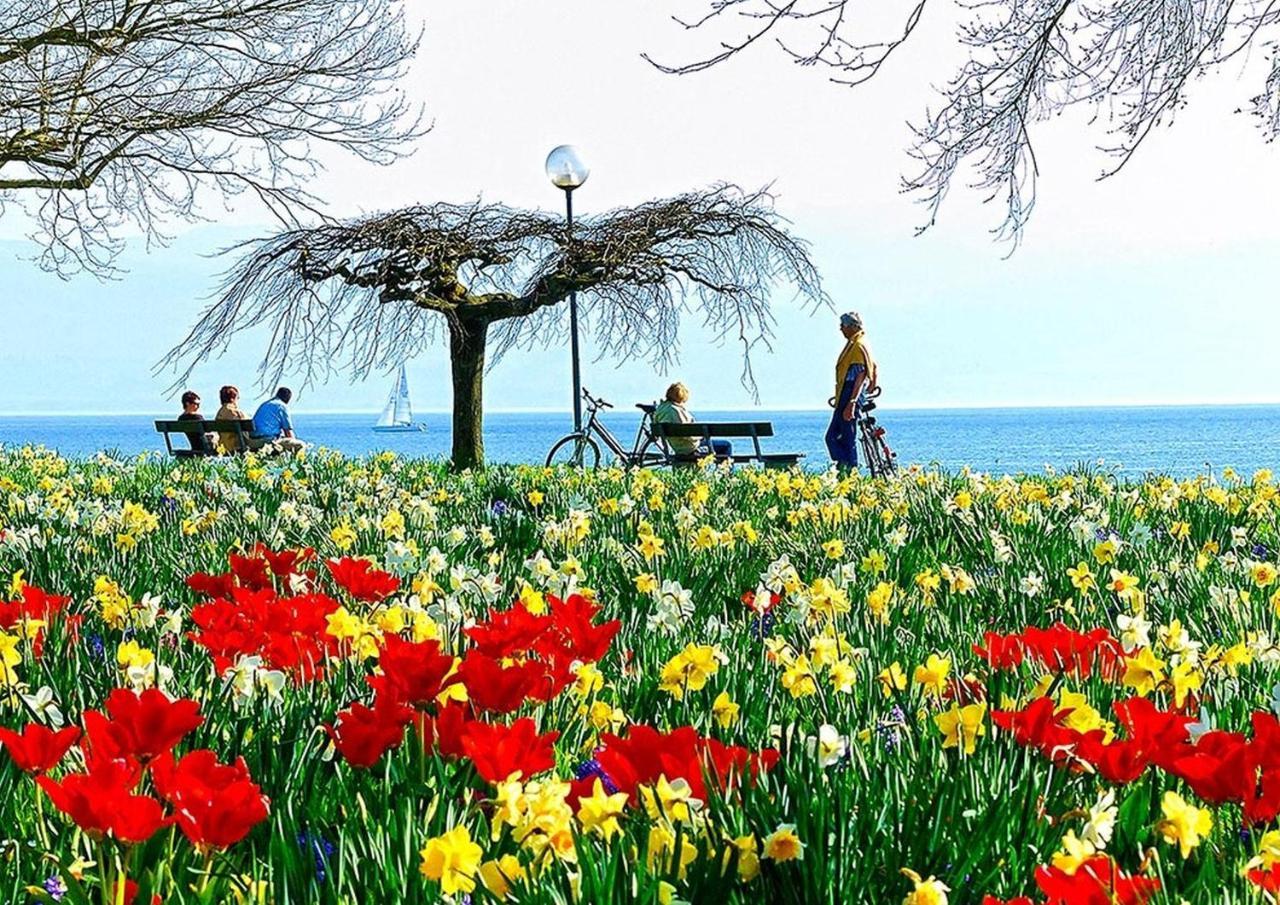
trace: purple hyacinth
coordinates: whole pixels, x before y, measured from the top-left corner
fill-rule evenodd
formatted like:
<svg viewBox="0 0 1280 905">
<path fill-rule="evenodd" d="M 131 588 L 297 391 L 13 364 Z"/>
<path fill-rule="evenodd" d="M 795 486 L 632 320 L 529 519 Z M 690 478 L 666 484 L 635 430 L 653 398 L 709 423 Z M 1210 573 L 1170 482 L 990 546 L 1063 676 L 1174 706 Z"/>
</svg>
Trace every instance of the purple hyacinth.
<svg viewBox="0 0 1280 905">
<path fill-rule="evenodd" d="M 68 888 L 65 883 L 59 875 L 55 874 L 49 877 L 43 882 L 42 886 L 45 892 L 55 901 L 61 901 L 68 892 Z"/>
<path fill-rule="evenodd" d="M 619 789 L 596 759 L 592 757 L 581 764 L 575 769 L 575 778 L 580 781 L 590 778 L 599 778 L 605 791 L 610 794 L 618 793 Z"/>
<path fill-rule="evenodd" d="M 505 500 L 497 499 L 492 502 L 490 509 L 493 516 L 500 518 L 506 515 L 509 510 L 509 505 Z"/>
</svg>

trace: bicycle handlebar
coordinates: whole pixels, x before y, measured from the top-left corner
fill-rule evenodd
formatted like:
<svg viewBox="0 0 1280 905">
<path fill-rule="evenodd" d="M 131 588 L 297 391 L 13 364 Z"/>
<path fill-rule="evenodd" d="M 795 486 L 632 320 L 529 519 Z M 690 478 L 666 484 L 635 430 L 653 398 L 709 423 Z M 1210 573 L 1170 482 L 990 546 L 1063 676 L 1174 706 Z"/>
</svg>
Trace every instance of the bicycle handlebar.
<svg viewBox="0 0 1280 905">
<path fill-rule="evenodd" d="M 613 405 L 601 398 L 592 397 L 588 390 L 584 388 L 582 391 L 583 398 L 589 403 L 601 408 L 612 409 Z"/>
<path fill-rule="evenodd" d="M 870 400 L 877 398 L 881 395 L 883 387 L 877 386 L 863 394 L 863 399 Z M 827 403 L 830 408 L 835 408 L 837 401 L 837 397 L 833 396 L 828 399 Z"/>
</svg>

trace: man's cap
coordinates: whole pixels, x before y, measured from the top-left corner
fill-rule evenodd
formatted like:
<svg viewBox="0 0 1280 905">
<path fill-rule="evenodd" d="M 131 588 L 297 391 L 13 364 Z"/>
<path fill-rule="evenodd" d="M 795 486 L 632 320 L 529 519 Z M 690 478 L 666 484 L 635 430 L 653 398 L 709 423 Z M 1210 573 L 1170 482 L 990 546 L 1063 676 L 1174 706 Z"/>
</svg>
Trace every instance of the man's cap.
<svg viewBox="0 0 1280 905">
<path fill-rule="evenodd" d="M 840 325 L 843 327 L 859 327 L 863 323 L 861 315 L 855 311 L 850 311 L 840 315 Z"/>
</svg>

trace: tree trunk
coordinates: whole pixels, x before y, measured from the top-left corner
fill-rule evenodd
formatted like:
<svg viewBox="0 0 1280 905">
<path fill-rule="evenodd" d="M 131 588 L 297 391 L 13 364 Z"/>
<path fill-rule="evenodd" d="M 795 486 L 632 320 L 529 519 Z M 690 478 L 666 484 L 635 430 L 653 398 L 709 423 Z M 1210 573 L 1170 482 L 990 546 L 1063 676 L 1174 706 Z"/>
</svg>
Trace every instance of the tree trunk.
<svg viewBox="0 0 1280 905">
<path fill-rule="evenodd" d="M 482 466 L 484 462 L 483 435 L 483 381 L 488 323 L 485 319 L 459 317 L 450 320 L 450 351 L 453 398 L 452 421 L 452 462 L 455 470 Z"/>
</svg>

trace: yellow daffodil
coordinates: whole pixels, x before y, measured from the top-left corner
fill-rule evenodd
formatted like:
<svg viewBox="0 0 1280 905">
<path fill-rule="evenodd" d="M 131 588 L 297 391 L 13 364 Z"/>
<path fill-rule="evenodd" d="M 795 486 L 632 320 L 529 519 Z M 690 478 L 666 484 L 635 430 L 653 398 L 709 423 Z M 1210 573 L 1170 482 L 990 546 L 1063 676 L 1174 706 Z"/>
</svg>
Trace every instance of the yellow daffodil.
<svg viewBox="0 0 1280 905">
<path fill-rule="evenodd" d="M 913 888 L 903 900 L 903 905 L 947 905 L 949 888 L 934 877 L 923 878 L 913 870 L 902 868 L 900 872 L 912 882 Z"/>
<path fill-rule="evenodd" d="M 920 686 L 926 694 L 936 697 L 941 697 L 946 688 L 948 675 L 950 671 L 951 661 L 936 654 L 930 654 L 925 663 L 916 667 L 913 676 L 915 683 Z"/>
<path fill-rule="evenodd" d="M 1181 855 L 1185 860 L 1211 830 L 1213 824 L 1211 812 L 1188 803 L 1175 791 L 1165 791 L 1160 807 L 1165 818 L 1157 824 L 1157 829 L 1167 843 L 1178 844 Z"/>
<path fill-rule="evenodd" d="M 1150 648 L 1142 648 L 1133 656 L 1127 657 L 1125 661 L 1126 666 L 1122 681 L 1125 686 L 1133 688 L 1138 695 L 1144 697 L 1150 693 L 1165 680 L 1165 663 L 1156 657 Z"/>
<path fill-rule="evenodd" d="M 426 878 L 439 882 L 442 890 L 446 895 L 472 892 L 476 886 L 476 878 L 483 853 L 481 847 L 472 840 L 469 830 L 464 826 L 458 826 L 442 835 L 431 839 L 421 851 L 420 871 Z"/>
<path fill-rule="evenodd" d="M 712 705 L 712 715 L 722 728 L 728 729 L 738 720 L 740 707 L 737 703 L 733 702 L 726 691 L 721 691 L 717 696 Z"/>
<path fill-rule="evenodd" d="M 972 755 L 975 749 L 977 738 L 985 735 L 985 715 L 988 706 L 984 703 L 975 703 L 961 707 L 954 703 L 949 710 L 935 715 L 933 719 L 937 727 L 944 737 L 943 748 L 961 747 L 965 755 Z"/>
<path fill-rule="evenodd" d="M 779 863 L 803 859 L 804 845 L 796 832 L 795 824 L 782 824 L 764 839 L 763 856 L 768 859 Z"/>
</svg>

